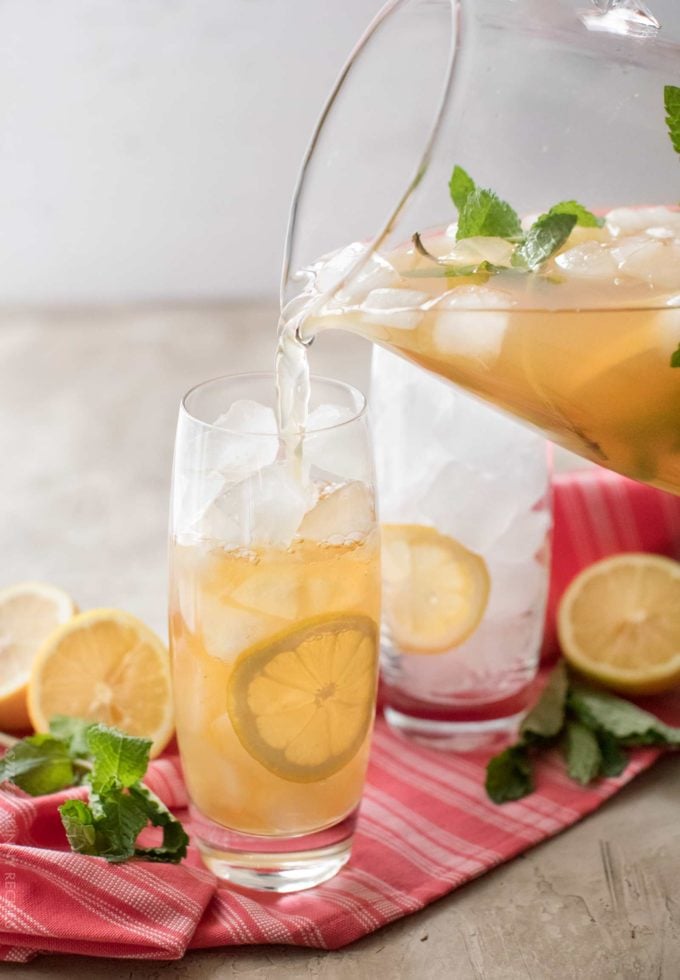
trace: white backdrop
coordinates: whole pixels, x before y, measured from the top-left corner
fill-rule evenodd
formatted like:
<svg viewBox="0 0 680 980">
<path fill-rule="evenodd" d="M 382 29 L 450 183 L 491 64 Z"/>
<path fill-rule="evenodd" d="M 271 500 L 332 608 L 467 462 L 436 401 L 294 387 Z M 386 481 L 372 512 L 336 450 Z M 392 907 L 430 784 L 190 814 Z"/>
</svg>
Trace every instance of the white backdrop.
<svg viewBox="0 0 680 980">
<path fill-rule="evenodd" d="M 0 0 L 0 307 L 249 300 L 276 297 L 287 212 L 297 169 L 318 111 L 351 46 L 378 9 L 383 0 Z M 366 140 L 361 148 L 366 166 L 385 176 L 411 145 L 402 133 L 397 144 Z M 680 32 L 679 0 L 648 0 L 664 24 Z M 349 210 L 341 192 L 334 203 L 338 216 Z M 551 3 L 587 4 L 590 0 L 544 0 Z M 513 0 L 474 0 L 503 6 Z"/>
<path fill-rule="evenodd" d="M 382 3 L 378 0 L 139 0 L 0 0 L 0 306 L 156 301 L 245 299 L 276 294 L 288 204 L 298 164 L 323 99 L 354 41 Z"/>
</svg>

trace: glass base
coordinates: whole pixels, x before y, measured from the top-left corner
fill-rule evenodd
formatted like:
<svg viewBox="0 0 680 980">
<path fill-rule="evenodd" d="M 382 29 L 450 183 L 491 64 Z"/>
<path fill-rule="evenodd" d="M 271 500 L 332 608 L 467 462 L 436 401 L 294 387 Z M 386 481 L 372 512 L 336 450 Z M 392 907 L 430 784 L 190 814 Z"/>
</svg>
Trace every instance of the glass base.
<svg viewBox="0 0 680 980">
<path fill-rule="evenodd" d="M 220 879 L 243 888 L 283 894 L 312 888 L 335 876 L 350 859 L 357 809 L 341 822 L 321 831 L 292 837 L 248 835 L 225 829 L 207 818 L 196 809 L 192 808 L 193 839 L 197 844 L 204 864 Z"/>
<path fill-rule="evenodd" d="M 386 705 L 384 710 L 385 718 L 392 729 L 414 741 L 438 749 L 448 751 L 469 752 L 480 750 L 501 749 L 516 739 L 525 711 L 501 718 L 495 718 L 484 721 L 452 721 L 440 719 L 426 719 L 406 714 Z"/>
</svg>

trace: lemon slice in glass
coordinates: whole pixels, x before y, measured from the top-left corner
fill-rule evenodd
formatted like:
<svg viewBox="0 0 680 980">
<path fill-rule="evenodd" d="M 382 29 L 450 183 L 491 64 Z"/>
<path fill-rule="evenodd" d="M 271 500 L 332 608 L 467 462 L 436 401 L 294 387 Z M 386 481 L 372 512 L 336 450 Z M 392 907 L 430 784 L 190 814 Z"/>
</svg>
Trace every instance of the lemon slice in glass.
<svg viewBox="0 0 680 980">
<path fill-rule="evenodd" d="M 398 647 L 410 653 L 423 654 L 443 653 L 463 643 L 478 627 L 487 605 L 490 588 L 490 577 L 484 559 L 430 526 L 389 524 L 382 527 L 382 548 L 385 614 L 393 640 Z"/>
<path fill-rule="evenodd" d="M 377 626 L 370 618 L 362 615 L 347 614 L 315 618 L 244 652 L 236 662 L 228 684 L 228 712 L 236 734 L 246 751 L 272 773 L 295 782 L 316 782 L 337 773 L 356 755 L 368 732 L 373 716 L 377 678 Z"/>
<path fill-rule="evenodd" d="M 558 636 L 565 657 L 573 667 L 585 675 L 619 692 L 640 695 L 665 691 L 680 684 L 680 563 L 661 556 L 643 553 L 624 553 L 598 561 L 581 572 L 569 585 L 562 598 L 558 612 Z"/>
</svg>

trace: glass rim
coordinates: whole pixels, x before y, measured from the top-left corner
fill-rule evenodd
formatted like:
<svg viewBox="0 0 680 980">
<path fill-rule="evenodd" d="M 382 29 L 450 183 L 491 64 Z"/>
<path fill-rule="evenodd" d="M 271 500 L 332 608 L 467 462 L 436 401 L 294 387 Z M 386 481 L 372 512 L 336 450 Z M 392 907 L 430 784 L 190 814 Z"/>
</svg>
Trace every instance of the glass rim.
<svg viewBox="0 0 680 980">
<path fill-rule="evenodd" d="M 274 388 L 276 383 L 276 373 L 272 370 L 268 371 L 240 372 L 221 375 L 199 382 L 186 391 L 180 402 L 180 411 L 193 423 L 206 429 L 238 436 L 274 438 L 282 438 L 282 433 L 238 429 L 234 429 L 201 419 L 188 408 L 187 403 L 191 396 L 201 389 L 221 383 L 244 381 L 248 379 L 261 381 L 268 379 Z M 318 383 L 329 385 L 350 394 L 358 402 L 358 407 L 353 407 L 351 416 L 341 421 L 304 430 L 304 435 L 312 435 L 332 431 L 361 420 L 367 413 L 367 397 L 359 388 L 347 382 L 321 375 L 311 374 L 309 379 L 311 390 Z"/>
</svg>

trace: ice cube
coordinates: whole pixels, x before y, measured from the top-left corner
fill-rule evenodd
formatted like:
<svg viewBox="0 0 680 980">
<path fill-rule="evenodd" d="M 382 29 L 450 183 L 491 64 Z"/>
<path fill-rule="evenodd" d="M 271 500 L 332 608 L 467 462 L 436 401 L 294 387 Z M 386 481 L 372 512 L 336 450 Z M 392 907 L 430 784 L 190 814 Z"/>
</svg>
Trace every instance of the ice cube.
<svg viewBox="0 0 680 980">
<path fill-rule="evenodd" d="M 277 425 L 274 410 L 270 407 L 249 399 L 240 399 L 233 402 L 226 413 L 221 414 L 215 420 L 213 425 L 233 432 L 263 435 L 277 435 Z"/>
<path fill-rule="evenodd" d="M 393 285 L 397 278 L 396 270 L 378 253 L 369 254 L 361 268 L 352 276 L 350 281 L 340 290 L 331 302 L 333 306 L 339 304 L 354 304 L 359 302 L 370 290 Z M 354 243 L 322 259 L 315 268 L 316 276 L 315 286 L 317 291 L 322 294 L 333 292 L 358 261 L 370 251 L 370 247 L 363 243 Z"/>
<path fill-rule="evenodd" d="M 531 510 L 516 517 L 508 528 L 495 542 L 488 552 L 488 557 L 491 562 L 518 563 L 533 559 L 545 545 L 551 522 L 550 513 L 546 510 Z"/>
<path fill-rule="evenodd" d="M 406 361 L 378 348 L 373 353 L 371 412 L 375 438 L 381 520 L 402 523 L 432 523 L 476 551 L 491 548 L 508 529 L 515 517 L 528 511 L 545 496 L 548 486 L 547 450 L 544 438 Z"/>
<path fill-rule="evenodd" d="M 555 263 L 563 273 L 574 277 L 611 279 L 617 275 L 617 262 L 610 249 L 605 243 L 589 240 L 566 250 L 555 257 Z"/>
<path fill-rule="evenodd" d="M 507 489 L 507 476 L 504 472 L 487 473 L 465 463 L 455 462 L 442 467 L 423 496 L 421 505 L 439 530 L 449 535 L 474 552 L 484 554 L 509 527 L 518 512 L 517 503 Z"/>
<path fill-rule="evenodd" d="M 274 557 L 258 564 L 242 582 L 235 585 L 230 594 L 229 598 L 242 607 L 284 620 L 294 620 L 298 617 L 304 582 L 304 566 L 285 561 L 277 562 Z"/>
<path fill-rule="evenodd" d="M 348 421 L 355 415 L 354 411 L 346 406 L 334 404 L 324 403 L 311 410 L 308 414 L 306 422 L 306 432 L 311 433 L 325 429 L 329 429 Z"/>
<path fill-rule="evenodd" d="M 550 478 L 550 469 L 548 463 L 548 449 L 545 440 L 529 431 L 528 436 L 534 436 L 534 441 L 512 447 L 509 436 L 504 470 L 507 492 L 513 497 L 519 513 L 525 513 L 544 500 L 549 490 Z"/>
<path fill-rule="evenodd" d="M 276 431 L 276 420 L 272 409 L 246 399 L 242 399 L 233 403 L 228 411 L 218 417 L 210 428 L 205 429 L 197 435 L 189 434 L 181 452 L 181 472 L 199 481 L 208 475 L 221 476 L 223 480 L 240 480 L 276 459 L 279 447 Z"/>
<path fill-rule="evenodd" d="M 365 321 L 390 328 L 402 330 L 411 330 L 417 327 L 422 318 L 422 310 L 419 308 L 431 298 L 428 294 L 417 290 L 386 288 L 379 288 L 371 291 L 361 305 Z"/>
<path fill-rule="evenodd" d="M 220 472 L 208 470 L 203 472 L 188 470 L 176 467 L 173 480 L 174 485 L 173 492 L 172 531 L 181 543 L 189 543 L 196 538 L 196 528 L 207 509 L 216 499 L 225 487 L 226 481 Z"/>
<path fill-rule="evenodd" d="M 443 452 L 450 461 L 456 460 L 467 463 L 481 469 L 497 470 L 502 459 L 507 470 L 511 460 L 538 458 L 538 464 L 542 473 L 546 472 L 545 441 L 530 429 L 517 423 L 498 410 L 484 405 L 477 399 L 461 392 L 451 386 L 446 387 L 446 398 L 439 413 L 432 415 L 430 431 L 436 441 L 440 460 Z"/>
<path fill-rule="evenodd" d="M 422 494 L 428 487 L 434 473 L 443 460 L 436 439 L 428 437 L 439 415 L 446 412 L 454 389 L 445 383 L 384 349 L 377 347 L 372 352 L 371 411 L 379 486 L 381 512 L 384 519 L 391 522 L 413 521 Z"/>
<path fill-rule="evenodd" d="M 634 234 L 652 229 L 662 228 L 672 232 L 676 235 L 680 235 L 680 211 L 661 206 L 653 207 L 629 208 L 614 209 L 606 215 L 606 226 L 614 237 Z"/>
<path fill-rule="evenodd" d="M 505 492 L 513 501 L 517 515 L 525 513 L 544 500 L 549 489 L 549 471 L 545 441 L 531 433 L 527 433 L 534 438 L 533 442 L 523 444 L 515 440 L 517 434 L 507 429 L 505 450 L 493 460 L 479 453 L 474 464 L 480 472 L 497 476 L 502 474 Z M 467 462 L 473 456 L 472 451 L 467 448 L 459 450 L 459 457 Z M 480 426 L 476 432 L 483 431 Z"/>
<path fill-rule="evenodd" d="M 445 293 L 436 305 L 436 316 L 433 333 L 434 344 L 443 352 L 461 356 L 478 358 L 488 363 L 493 362 L 499 355 L 508 323 L 507 309 L 515 303 L 509 294 L 481 286 L 462 286 Z"/>
<path fill-rule="evenodd" d="M 174 526 L 176 531 L 186 530 L 197 522 L 206 509 L 217 497 L 227 484 L 241 481 L 274 461 L 278 453 L 279 443 L 276 433 L 276 422 L 272 408 L 247 400 L 239 400 L 232 405 L 228 411 L 217 418 L 213 426 L 195 434 L 193 429 L 184 429 L 181 422 L 178 437 L 179 454 L 175 472 L 175 502 Z"/>
<path fill-rule="evenodd" d="M 233 604 L 227 598 L 221 599 L 209 594 L 199 594 L 197 616 L 203 642 L 209 655 L 227 662 L 234 660 L 241 652 L 275 634 L 287 625 L 287 619 L 269 615 L 261 610 L 241 607 Z"/>
<path fill-rule="evenodd" d="M 518 615 L 499 620 L 486 615 L 481 625 L 466 642 L 453 650 L 457 669 L 449 671 L 448 687 L 454 695 L 459 694 L 467 688 L 473 693 L 483 689 L 494 691 L 498 698 L 524 687 L 529 676 L 533 676 L 533 666 L 538 658 L 543 626 L 542 610 L 534 609 Z M 447 684 L 446 679 L 442 678 L 443 684 L 437 689 L 445 692 Z M 459 686 L 456 681 L 460 673 L 462 682 Z"/>
<path fill-rule="evenodd" d="M 307 422 L 307 429 L 303 443 L 303 457 L 305 465 L 308 469 L 313 467 L 331 481 L 346 480 L 357 480 L 367 483 L 372 482 L 372 467 L 367 445 L 366 425 L 362 419 L 351 420 L 355 413 L 344 406 L 332 405 L 321 405 L 310 412 Z"/>
<path fill-rule="evenodd" d="M 198 523 L 197 530 L 203 538 L 219 542 L 224 546 L 231 548 L 260 546 L 287 547 L 292 541 L 305 512 L 314 504 L 316 492 L 312 486 L 300 480 L 289 463 L 281 462 L 268 465 L 241 482 L 226 485 L 222 493 L 211 503 Z"/>
<path fill-rule="evenodd" d="M 639 236 L 621 240 L 620 244 L 612 249 L 612 254 L 617 261 L 620 272 L 648 282 L 655 286 L 665 288 L 680 288 L 680 242 Z"/>
<path fill-rule="evenodd" d="M 357 481 L 338 486 L 332 486 L 322 493 L 314 508 L 307 512 L 298 530 L 298 535 L 304 539 L 339 545 L 364 540 L 375 525 L 376 517 L 374 496 L 368 486 Z"/>
<path fill-rule="evenodd" d="M 548 573 L 545 565 L 535 560 L 522 562 L 488 562 L 491 581 L 491 590 L 486 613 L 487 619 L 491 621 L 520 616 L 544 603 L 548 584 Z"/>
<path fill-rule="evenodd" d="M 671 240 L 675 237 L 673 231 L 662 227 L 658 228 L 653 227 L 646 229 L 646 235 L 652 238 L 660 240 Z"/>
</svg>

